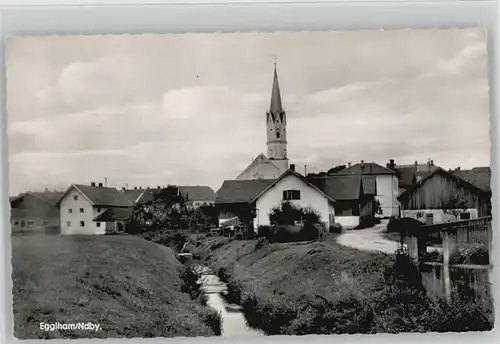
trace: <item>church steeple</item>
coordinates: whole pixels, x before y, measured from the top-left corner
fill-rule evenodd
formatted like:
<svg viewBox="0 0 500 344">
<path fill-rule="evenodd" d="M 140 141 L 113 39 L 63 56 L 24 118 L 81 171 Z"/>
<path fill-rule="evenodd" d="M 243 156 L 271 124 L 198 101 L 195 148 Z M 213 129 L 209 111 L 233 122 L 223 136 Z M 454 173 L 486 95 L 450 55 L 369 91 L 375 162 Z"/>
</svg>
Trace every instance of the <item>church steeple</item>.
<svg viewBox="0 0 500 344">
<path fill-rule="evenodd" d="M 287 120 L 286 119 L 286 113 L 283 108 L 280 90 L 276 65 L 276 61 L 274 61 L 274 68 L 273 81 L 271 95 L 270 107 L 267 113 L 267 148 L 268 158 L 272 160 L 275 165 L 283 172 L 288 169 L 286 129 Z"/>
<path fill-rule="evenodd" d="M 272 89 L 270 108 L 270 113 L 274 114 L 275 116 L 279 116 L 283 111 L 283 109 L 280 91 L 277 71 L 276 64 L 276 60 L 274 63 L 274 73 Z"/>
</svg>

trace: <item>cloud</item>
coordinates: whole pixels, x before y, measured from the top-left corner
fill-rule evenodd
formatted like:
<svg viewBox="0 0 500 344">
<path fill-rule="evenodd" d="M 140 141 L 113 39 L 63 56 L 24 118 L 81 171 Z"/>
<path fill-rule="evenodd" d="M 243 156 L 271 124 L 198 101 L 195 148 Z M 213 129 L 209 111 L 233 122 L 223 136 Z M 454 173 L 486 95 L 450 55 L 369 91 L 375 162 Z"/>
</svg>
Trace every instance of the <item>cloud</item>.
<svg viewBox="0 0 500 344">
<path fill-rule="evenodd" d="M 217 189 L 224 179 L 234 178 L 261 152 L 266 152 L 265 113 L 269 106 L 272 77 L 272 55 L 278 54 L 278 70 L 284 105 L 288 115 L 288 133 L 290 162 L 313 169 L 328 168 L 337 163 L 374 160 L 384 163 L 389 157 L 404 161 L 425 160 L 430 157 L 446 166 L 456 165 L 469 166 L 489 163 L 489 119 L 486 40 L 482 29 L 463 30 L 404 30 L 384 31 L 214 34 L 17 38 L 8 46 L 7 57 L 10 171 L 12 192 L 107 178 L 110 185 L 207 184 Z"/>
</svg>

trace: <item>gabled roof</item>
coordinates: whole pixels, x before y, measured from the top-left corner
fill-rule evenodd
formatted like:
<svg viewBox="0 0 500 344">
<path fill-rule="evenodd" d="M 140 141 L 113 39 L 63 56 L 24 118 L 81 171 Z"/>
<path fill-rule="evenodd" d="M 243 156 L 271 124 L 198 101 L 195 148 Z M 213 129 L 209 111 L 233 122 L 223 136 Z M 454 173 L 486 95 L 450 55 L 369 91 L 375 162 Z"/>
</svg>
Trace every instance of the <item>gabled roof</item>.
<svg viewBox="0 0 500 344">
<path fill-rule="evenodd" d="M 215 201 L 216 195 L 214 191 L 208 186 L 179 186 L 179 190 L 183 198 L 187 201 Z"/>
<path fill-rule="evenodd" d="M 365 195 L 376 195 L 376 181 L 375 176 L 363 176 L 357 175 L 341 176 L 337 176 L 318 177 L 313 178 L 311 182 L 319 187 L 327 193 L 331 197 L 336 200 L 358 200 L 360 195 L 361 181 L 363 184 L 363 191 Z"/>
<path fill-rule="evenodd" d="M 428 166 L 430 165 L 424 165 L 422 164 L 418 166 L 418 168 L 414 165 L 398 165 L 394 168 L 397 173 L 400 187 L 408 187 L 416 183 L 418 177 L 425 178 L 433 172 L 440 168 L 434 165 Z"/>
<path fill-rule="evenodd" d="M 372 162 L 366 162 L 364 163 L 358 163 L 347 168 L 341 170 L 333 174 L 337 176 L 348 175 L 394 175 L 397 173 L 392 170 Z"/>
<path fill-rule="evenodd" d="M 450 172 L 454 175 L 465 180 L 479 188 L 487 192 L 491 192 L 491 171 L 490 167 L 476 167 L 469 170 L 457 170 Z"/>
<path fill-rule="evenodd" d="M 133 214 L 133 208 L 128 207 L 130 208 L 118 208 L 108 209 L 101 214 L 96 217 L 95 217 L 93 221 L 100 222 L 107 222 L 121 220 L 128 220 Z"/>
<path fill-rule="evenodd" d="M 55 206 L 55 204 L 56 206 L 58 201 L 64 193 L 65 192 L 50 191 L 46 191 L 44 192 L 30 192 L 28 193 L 32 195 L 39 198 L 48 203 Z"/>
<path fill-rule="evenodd" d="M 44 192 L 28 192 L 20 194 L 16 196 L 9 197 L 9 200 L 11 204 L 11 206 L 15 206 L 15 203 L 21 200 L 27 195 L 31 195 L 44 202 L 56 207 L 57 205 L 58 200 L 60 199 L 63 194 L 63 192 L 51 191 L 46 191 Z"/>
<path fill-rule="evenodd" d="M 82 195 L 88 199 L 91 204 L 95 206 L 124 207 L 130 207 L 134 204 L 126 198 L 123 193 L 115 188 L 91 186 L 86 185 L 72 184 L 61 197 L 58 202 L 58 205 L 71 190 L 75 189 L 79 191 Z"/>
<path fill-rule="evenodd" d="M 444 177 L 452 180 L 456 182 L 460 186 L 468 189 L 477 194 L 486 195 L 487 191 L 481 189 L 467 181 L 457 176 L 450 172 L 446 171 L 442 168 L 438 168 L 433 172 L 423 179 L 416 184 L 412 186 L 402 193 L 398 198 L 399 201 L 405 200 L 412 194 L 415 192 L 431 178 L 436 175 L 440 175 Z"/>
<path fill-rule="evenodd" d="M 254 179 L 252 180 L 228 180 L 224 181 L 222 187 L 217 191 L 215 204 L 228 203 L 250 203 L 256 196 L 270 185 L 276 180 L 274 179 Z"/>
<path fill-rule="evenodd" d="M 276 169 L 277 176 L 275 177 L 278 177 L 281 173 L 280 169 L 274 164 L 272 160 L 267 157 L 262 153 L 261 153 L 240 173 L 236 179 L 239 179 L 250 170 L 255 166 L 259 165 L 260 164 L 267 164 Z"/>
<path fill-rule="evenodd" d="M 283 179 L 286 177 L 291 175 L 296 177 L 303 181 L 305 183 L 310 187 L 314 189 L 329 200 L 333 202 L 334 202 L 334 199 L 318 187 L 309 181 L 308 182 L 307 178 L 295 171 L 291 169 L 289 169 L 283 173 L 280 177 L 276 179 L 268 186 L 257 195 L 252 201 L 253 202 L 254 202 L 269 190 L 276 185 Z"/>
<path fill-rule="evenodd" d="M 142 194 L 144 191 L 144 189 L 140 188 L 142 189 L 129 189 L 121 190 L 121 191 L 123 194 L 130 202 L 135 203 L 136 203 L 138 199 Z"/>
</svg>

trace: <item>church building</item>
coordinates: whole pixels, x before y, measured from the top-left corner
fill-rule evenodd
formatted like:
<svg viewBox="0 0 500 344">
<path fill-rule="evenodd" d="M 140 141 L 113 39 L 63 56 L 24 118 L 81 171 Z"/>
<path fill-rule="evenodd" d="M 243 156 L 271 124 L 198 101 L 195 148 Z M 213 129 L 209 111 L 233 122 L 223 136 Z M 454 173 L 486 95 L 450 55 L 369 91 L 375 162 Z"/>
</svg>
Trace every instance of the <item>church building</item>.
<svg viewBox="0 0 500 344">
<path fill-rule="evenodd" d="M 276 66 L 275 62 L 271 99 L 269 111 L 266 114 L 267 144 L 267 156 L 262 153 L 255 158 L 251 163 L 236 179 L 241 180 L 266 179 L 276 179 L 289 169 L 289 162 L 287 156 L 287 133 L 286 129 L 287 122 L 286 113 L 283 107 L 280 91 Z"/>
</svg>

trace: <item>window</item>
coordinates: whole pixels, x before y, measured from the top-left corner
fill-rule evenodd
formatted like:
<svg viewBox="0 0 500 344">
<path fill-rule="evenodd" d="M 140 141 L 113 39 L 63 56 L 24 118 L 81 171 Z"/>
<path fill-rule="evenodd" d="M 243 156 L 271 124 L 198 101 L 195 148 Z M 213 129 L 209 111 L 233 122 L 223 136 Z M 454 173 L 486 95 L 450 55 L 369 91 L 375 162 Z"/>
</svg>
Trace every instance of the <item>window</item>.
<svg viewBox="0 0 500 344">
<path fill-rule="evenodd" d="M 460 213 L 460 220 L 466 220 L 471 219 L 471 216 L 470 212 L 462 212 L 464 213 Z"/>
<path fill-rule="evenodd" d="M 66 225 L 67 227 L 71 227 L 71 221 L 66 221 Z"/>
<path fill-rule="evenodd" d="M 96 224 L 97 227 L 100 227 L 101 225 L 100 221 L 99 223 L 98 221 Z"/>
<path fill-rule="evenodd" d="M 280 136 L 280 132 L 278 130 L 276 133 L 276 136 L 279 140 Z"/>
<path fill-rule="evenodd" d="M 85 226 L 85 221 L 80 221 L 80 226 L 83 227 Z"/>
<path fill-rule="evenodd" d="M 78 200 L 78 195 L 74 195 L 73 198 L 73 200 Z"/>
<path fill-rule="evenodd" d="M 97 208 L 97 212 L 101 212 L 101 208 Z"/>
<path fill-rule="evenodd" d="M 283 200 L 300 200 L 300 190 L 284 190 L 283 193 Z"/>
<path fill-rule="evenodd" d="M 68 214 L 69 212 L 71 215 L 72 211 L 72 208 L 69 208 L 68 210 Z"/>
<path fill-rule="evenodd" d="M 28 221 L 27 226 L 28 228 L 32 228 L 34 223 L 32 222 L 34 221 Z"/>
<path fill-rule="evenodd" d="M 84 208 L 80 208 L 80 213 L 84 213 Z"/>
<path fill-rule="evenodd" d="M 21 227 L 24 228 L 25 226 L 25 221 L 23 220 L 21 220 Z"/>
<path fill-rule="evenodd" d="M 19 221 L 15 221 L 14 224 L 15 227 L 18 227 L 19 225 Z"/>
</svg>

